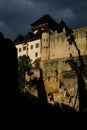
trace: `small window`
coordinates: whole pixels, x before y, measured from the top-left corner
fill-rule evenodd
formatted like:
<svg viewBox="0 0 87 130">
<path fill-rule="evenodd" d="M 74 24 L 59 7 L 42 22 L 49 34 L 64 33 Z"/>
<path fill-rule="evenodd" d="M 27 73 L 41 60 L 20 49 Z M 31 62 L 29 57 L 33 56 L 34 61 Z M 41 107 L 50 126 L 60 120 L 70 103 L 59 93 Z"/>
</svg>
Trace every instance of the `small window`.
<svg viewBox="0 0 87 130">
<path fill-rule="evenodd" d="M 35 55 L 35 57 L 38 57 L 38 52 L 36 52 Z"/>
<path fill-rule="evenodd" d="M 48 39 L 45 40 L 48 42 Z"/>
<path fill-rule="evenodd" d="M 26 46 L 23 46 L 23 51 L 26 50 Z"/>
<path fill-rule="evenodd" d="M 42 40 L 45 42 L 45 39 Z"/>
<path fill-rule="evenodd" d="M 38 42 L 36 45 L 36 48 L 40 47 L 39 46 Z"/>
<path fill-rule="evenodd" d="M 21 48 L 19 48 L 19 52 L 21 52 Z"/>
<path fill-rule="evenodd" d="M 33 45 L 32 44 L 30 48 L 33 49 Z"/>
</svg>

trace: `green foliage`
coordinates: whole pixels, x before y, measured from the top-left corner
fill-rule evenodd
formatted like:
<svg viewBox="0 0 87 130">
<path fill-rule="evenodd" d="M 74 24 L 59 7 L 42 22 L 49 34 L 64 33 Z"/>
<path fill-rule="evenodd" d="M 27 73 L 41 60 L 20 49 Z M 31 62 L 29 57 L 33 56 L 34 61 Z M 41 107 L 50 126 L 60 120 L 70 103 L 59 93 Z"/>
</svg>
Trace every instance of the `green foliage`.
<svg viewBox="0 0 87 130">
<path fill-rule="evenodd" d="M 25 84 L 25 72 L 30 69 L 31 69 L 32 65 L 31 64 L 31 58 L 30 60 L 29 56 L 23 55 L 24 56 L 20 56 L 18 60 L 18 72 L 19 76 L 18 77 L 20 89 L 24 88 Z"/>
</svg>

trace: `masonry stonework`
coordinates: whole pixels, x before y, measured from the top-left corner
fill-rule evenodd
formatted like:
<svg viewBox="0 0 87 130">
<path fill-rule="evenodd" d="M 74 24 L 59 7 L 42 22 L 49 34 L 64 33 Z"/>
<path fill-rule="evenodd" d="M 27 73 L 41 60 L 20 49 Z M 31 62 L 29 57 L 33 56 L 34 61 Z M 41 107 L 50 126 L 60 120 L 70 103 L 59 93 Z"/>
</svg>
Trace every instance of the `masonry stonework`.
<svg viewBox="0 0 87 130">
<path fill-rule="evenodd" d="M 70 46 L 67 40 L 66 33 L 66 32 L 57 33 L 57 31 L 55 31 L 55 33 L 50 34 L 49 40 L 50 42 L 49 46 L 48 44 L 45 44 L 42 42 L 42 47 L 43 47 L 43 44 L 44 46 L 44 48 L 43 48 L 42 49 L 42 53 L 41 60 L 57 59 L 60 58 L 68 58 L 70 55 L 70 53 L 74 55 L 72 56 L 78 56 L 77 50 L 76 49 L 73 44 Z M 77 45 L 81 52 L 81 55 L 86 55 L 87 53 L 87 27 L 79 29 L 77 29 L 73 30 L 74 34 L 73 32 L 73 35 L 75 39 L 75 41 Z M 42 39 L 44 39 L 44 37 L 42 34 Z"/>
</svg>

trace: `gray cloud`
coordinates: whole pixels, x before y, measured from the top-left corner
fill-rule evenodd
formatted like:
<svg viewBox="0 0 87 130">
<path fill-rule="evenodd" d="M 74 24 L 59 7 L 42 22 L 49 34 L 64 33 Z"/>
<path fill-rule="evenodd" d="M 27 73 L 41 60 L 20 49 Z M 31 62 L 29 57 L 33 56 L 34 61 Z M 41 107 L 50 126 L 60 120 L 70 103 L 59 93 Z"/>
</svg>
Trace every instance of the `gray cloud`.
<svg viewBox="0 0 87 130">
<path fill-rule="evenodd" d="M 86 16 L 87 12 L 87 0 L 84 0 L 84 2 L 80 0 L 77 0 L 76 2 L 72 0 L 59 0 L 61 1 L 55 0 L 20 0 L 0 0 L 0 31 L 3 31 L 4 34 L 12 38 L 12 39 L 16 38 L 17 35 L 21 33 L 21 34 L 25 35 L 27 32 L 31 30 L 31 28 L 30 24 L 32 23 L 43 15 L 46 14 L 48 14 L 55 19 L 58 23 L 63 19 L 66 23 L 68 25 L 72 28 L 82 27 L 87 26 L 87 20 Z"/>
<path fill-rule="evenodd" d="M 2 21 L 0 21 L 0 32 L 2 32 L 6 38 L 7 37 L 11 38 L 15 36 L 16 36 L 16 32 L 15 32 Z"/>
</svg>

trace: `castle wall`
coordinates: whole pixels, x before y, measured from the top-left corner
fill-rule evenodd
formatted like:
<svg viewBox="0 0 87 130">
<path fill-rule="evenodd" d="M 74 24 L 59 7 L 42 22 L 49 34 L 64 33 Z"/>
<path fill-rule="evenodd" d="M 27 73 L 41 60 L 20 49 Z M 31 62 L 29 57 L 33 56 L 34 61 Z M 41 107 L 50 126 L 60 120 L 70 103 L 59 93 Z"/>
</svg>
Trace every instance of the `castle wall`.
<svg viewBox="0 0 87 130">
<path fill-rule="evenodd" d="M 64 58 L 69 57 L 69 46 L 67 42 L 67 39 L 65 33 L 57 33 L 55 32 L 54 34 L 50 35 L 50 59 Z"/>
<path fill-rule="evenodd" d="M 64 58 L 68 58 L 70 55 L 70 53 L 74 55 L 72 56 L 78 56 L 77 50 L 76 49 L 74 45 L 75 44 L 69 45 L 69 44 L 67 40 L 66 33 L 62 32 L 63 33 L 59 33 L 55 32 L 54 34 L 50 35 L 50 59 Z M 73 37 L 74 35 L 75 41 L 76 43 L 78 48 L 81 52 L 81 55 L 86 55 L 87 53 L 87 28 L 83 28 L 75 30 L 74 29 Z"/>
<path fill-rule="evenodd" d="M 54 76 L 56 76 L 56 72 L 57 70 L 59 74 L 60 73 L 63 71 L 67 71 L 65 70 L 70 71 L 71 69 L 71 67 L 67 64 L 65 63 L 66 59 L 67 58 L 63 59 L 57 59 L 51 60 L 43 61 L 42 60 L 40 64 L 43 71 L 43 78 L 44 80 L 48 78 L 50 76 L 56 77 Z"/>
<path fill-rule="evenodd" d="M 43 77 L 44 83 L 48 98 L 48 102 L 54 104 L 54 103 L 58 103 L 62 104 L 63 103 L 67 105 L 70 105 L 72 108 L 74 105 L 76 99 L 75 109 L 78 109 L 79 102 L 78 101 L 78 96 L 77 99 L 75 98 L 77 94 L 78 82 L 78 81 L 77 77 L 74 71 L 72 71 L 70 65 L 66 64 L 66 58 L 64 59 L 58 59 L 45 61 L 41 61 L 41 67 L 43 71 Z"/>
<path fill-rule="evenodd" d="M 48 102 L 53 104 L 57 102 L 61 104 L 62 103 L 69 105 L 72 107 L 74 107 L 78 110 L 79 103 L 78 98 L 77 92 L 78 84 L 78 80 L 77 76 L 75 72 L 71 70 L 71 68 L 69 64 L 66 64 L 66 61 L 70 56 L 71 53 L 74 57 L 78 56 L 78 52 L 73 44 L 71 45 L 69 45 L 65 32 L 59 33 L 56 32 L 50 35 L 47 33 L 43 33 L 42 36 L 42 52 L 40 66 L 42 70 L 43 74 L 43 78 L 44 84 L 46 91 L 47 96 L 48 98 Z M 74 30 L 73 36 L 74 36 L 76 43 L 77 46 L 81 53 L 81 55 L 87 55 L 87 28 L 84 28 L 80 29 Z"/>
<path fill-rule="evenodd" d="M 70 52 L 73 56 L 78 56 L 78 53 L 74 45 L 74 43 L 71 45 L 68 44 L 70 43 L 66 40 L 68 39 L 66 36 L 66 32 L 59 33 L 58 34 L 56 30 L 55 33 L 50 34 L 50 35 L 46 33 L 42 34 L 42 49 L 41 60 L 57 59 L 60 58 L 68 58 L 70 56 Z M 83 28 L 72 30 L 74 31 L 73 35 L 75 39 L 76 44 L 78 48 L 80 51 L 81 55 L 86 55 L 87 53 L 87 27 Z M 45 40 L 45 43 L 44 40 L 45 39 L 50 39 L 47 41 Z"/>
<path fill-rule="evenodd" d="M 23 43 L 16 45 L 17 51 L 17 57 L 25 55 L 27 55 L 27 45 Z"/>
<path fill-rule="evenodd" d="M 36 59 L 41 57 L 41 39 L 39 39 L 37 40 L 31 41 L 27 43 L 28 45 L 28 54 L 30 58 L 32 61 L 33 63 L 35 59 L 36 61 Z"/>
</svg>

